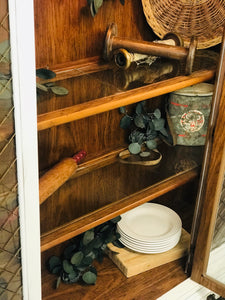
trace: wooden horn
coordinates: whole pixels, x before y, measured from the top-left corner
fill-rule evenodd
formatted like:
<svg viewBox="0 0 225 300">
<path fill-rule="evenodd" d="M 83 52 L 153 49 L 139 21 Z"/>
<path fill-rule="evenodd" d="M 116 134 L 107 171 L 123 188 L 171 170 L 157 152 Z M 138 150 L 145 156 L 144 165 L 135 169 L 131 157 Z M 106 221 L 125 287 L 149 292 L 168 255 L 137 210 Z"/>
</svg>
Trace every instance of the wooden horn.
<svg viewBox="0 0 225 300">
<path fill-rule="evenodd" d="M 170 45 L 162 43 L 141 41 L 135 40 L 131 40 L 123 38 L 117 36 L 117 26 L 115 23 L 111 23 L 106 33 L 104 51 L 103 56 L 105 60 L 110 60 L 112 56 L 114 50 L 123 48 L 130 52 L 131 52 L 156 56 L 179 60 L 186 59 L 186 72 L 191 73 L 194 60 L 196 45 L 197 47 L 197 42 L 195 38 L 192 38 L 190 44 L 189 49 L 182 46 Z"/>
</svg>

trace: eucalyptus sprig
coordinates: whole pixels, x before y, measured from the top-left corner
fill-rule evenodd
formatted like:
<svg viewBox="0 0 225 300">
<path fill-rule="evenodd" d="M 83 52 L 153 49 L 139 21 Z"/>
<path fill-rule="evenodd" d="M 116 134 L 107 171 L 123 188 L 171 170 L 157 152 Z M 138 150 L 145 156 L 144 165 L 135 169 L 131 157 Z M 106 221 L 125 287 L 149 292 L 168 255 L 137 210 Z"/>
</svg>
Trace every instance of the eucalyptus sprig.
<svg viewBox="0 0 225 300">
<path fill-rule="evenodd" d="M 103 0 L 87 0 L 88 6 L 89 4 L 91 14 L 93 17 L 97 14 L 99 9 L 103 4 Z M 123 6 L 125 4 L 125 0 L 120 0 L 120 2 Z"/>
<path fill-rule="evenodd" d="M 57 86 L 54 82 L 51 82 L 43 84 L 36 83 L 37 91 L 48 92 L 50 91 L 57 95 L 62 96 L 66 95 L 70 92 L 65 88 L 60 86 Z M 40 78 L 45 80 L 47 79 L 51 79 L 56 77 L 56 73 L 48 69 L 42 68 L 36 70 L 36 76 Z"/>
<path fill-rule="evenodd" d="M 47 263 L 47 267 L 50 272 L 58 276 L 56 283 L 56 288 L 58 288 L 60 282 L 68 283 L 83 282 L 89 285 L 95 284 L 97 277 L 97 270 L 92 264 L 94 260 L 102 262 L 105 250 L 106 250 L 107 244 L 113 242 L 117 247 L 121 244 L 118 240 L 120 236 L 116 231 L 116 224 L 122 218 L 119 216 L 94 228 L 89 230 L 82 234 L 71 240 L 69 245 L 65 249 L 60 257 L 56 256 L 51 256 Z"/>
<path fill-rule="evenodd" d="M 147 112 L 145 105 L 145 100 L 137 104 L 133 115 L 129 115 L 125 107 L 120 107 L 120 112 L 124 115 L 120 122 L 120 127 L 124 129 L 130 129 L 129 139 L 130 145 L 129 143 L 128 150 L 133 154 L 139 154 L 144 156 L 151 155 L 146 151 L 141 151 L 147 147 L 147 149 L 152 150 L 157 148 L 156 138 L 162 135 L 167 137 L 168 135 L 167 131 L 165 128 L 165 119 L 163 119 L 161 115 L 161 110 L 157 109 L 153 112 Z"/>
</svg>

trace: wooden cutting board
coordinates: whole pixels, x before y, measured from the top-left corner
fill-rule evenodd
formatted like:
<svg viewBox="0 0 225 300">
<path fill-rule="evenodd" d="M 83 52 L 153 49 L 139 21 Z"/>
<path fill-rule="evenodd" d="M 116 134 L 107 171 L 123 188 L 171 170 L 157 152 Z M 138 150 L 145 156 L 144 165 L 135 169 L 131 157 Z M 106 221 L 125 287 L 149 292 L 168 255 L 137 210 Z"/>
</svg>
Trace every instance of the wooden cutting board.
<svg viewBox="0 0 225 300">
<path fill-rule="evenodd" d="M 119 248 L 115 246 L 111 243 L 109 244 L 106 252 L 110 259 L 113 261 L 126 277 L 130 277 L 162 265 L 178 259 L 188 254 L 190 242 L 190 234 L 183 229 L 179 243 L 173 248 L 163 253 L 155 254 L 146 254 L 138 253 L 127 248 Z"/>
</svg>

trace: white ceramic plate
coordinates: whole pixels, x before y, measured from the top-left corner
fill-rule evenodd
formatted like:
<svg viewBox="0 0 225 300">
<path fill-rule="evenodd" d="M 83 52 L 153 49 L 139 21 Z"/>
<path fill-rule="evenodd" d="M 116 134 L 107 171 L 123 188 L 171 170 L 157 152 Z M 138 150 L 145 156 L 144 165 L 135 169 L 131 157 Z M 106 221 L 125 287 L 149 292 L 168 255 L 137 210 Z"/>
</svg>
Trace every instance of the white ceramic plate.
<svg viewBox="0 0 225 300">
<path fill-rule="evenodd" d="M 118 228 L 117 227 L 117 232 L 126 239 L 127 239 L 131 242 L 139 244 L 150 245 L 161 245 L 169 243 L 172 239 L 177 239 L 175 238 L 181 234 L 181 229 L 179 230 L 174 234 L 169 237 L 169 238 L 161 240 L 155 241 L 144 241 L 136 239 L 132 237 L 131 237 L 122 231 Z"/>
<path fill-rule="evenodd" d="M 128 236 L 138 241 L 149 242 L 154 242 L 164 241 L 171 238 L 175 234 L 182 229 L 182 223 L 180 217 L 171 209 L 165 206 L 159 204 L 153 203 L 146 203 L 121 215 L 121 220 L 117 223 L 118 229 Z"/>
<path fill-rule="evenodd" d="M 134 246 L 134 245 L 127 242 L 122 239 L 120 239 L 120 242 L 129 249 L 130 249 L 136 252 L 148 254 L 153 254 L 162 253 L 167 251 L 175 247 L 179 241 L 179 239 L 170 244 L 165 247 L 155 249 L 153 248 L 145 248 Z"/>
<path fill-rule="evenodd" d="M 173 236 L 171 238 L 164 241 L 156 242 L 150 243 L 152 242 L 145 242 L 136 240 L 129 237 L 118 230 L 118 232 L 120 235 L 122 240 L 129 242 L 129 243 L 135 245 L 133 246 L 143 247 L 150 248 L 148 247 L 154 248 L 158 248 L 166 246 L 172 243 L 178 239 L 180 238 L 181 234 L 181 230 L 179 231 Z"/>
</svg>

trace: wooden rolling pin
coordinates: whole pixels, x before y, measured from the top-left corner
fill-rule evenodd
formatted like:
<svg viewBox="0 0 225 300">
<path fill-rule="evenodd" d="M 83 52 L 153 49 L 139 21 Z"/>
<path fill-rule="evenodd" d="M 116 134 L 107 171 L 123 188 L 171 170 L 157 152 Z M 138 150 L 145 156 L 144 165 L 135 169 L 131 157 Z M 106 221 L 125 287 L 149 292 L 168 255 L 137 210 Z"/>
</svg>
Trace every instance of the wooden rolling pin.
<svg viewBox="0 0 225 300">
<path fill-rule="evenodd" d="M 61 161 L 58 163 L 48 171 L 39 179 L 39 199 L 41 205 L 50 195 L 51 195 L 70 178 L 75 172 L 77 168 L 80 161 L 86 156 L 86 152 L 84 151 L 80 151 L 80 152 L 76 154 L 72 157 L 65 158 Z"/>
</svg>

